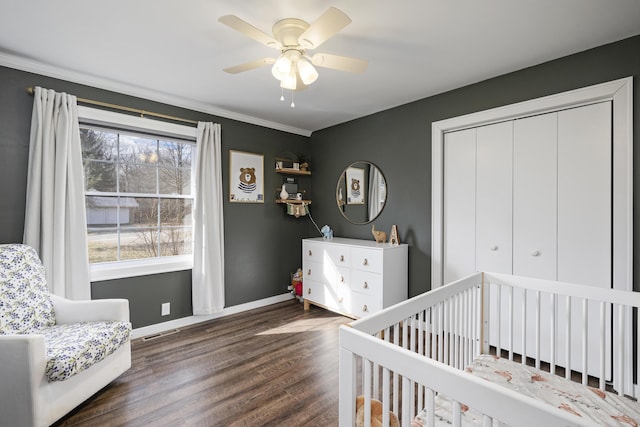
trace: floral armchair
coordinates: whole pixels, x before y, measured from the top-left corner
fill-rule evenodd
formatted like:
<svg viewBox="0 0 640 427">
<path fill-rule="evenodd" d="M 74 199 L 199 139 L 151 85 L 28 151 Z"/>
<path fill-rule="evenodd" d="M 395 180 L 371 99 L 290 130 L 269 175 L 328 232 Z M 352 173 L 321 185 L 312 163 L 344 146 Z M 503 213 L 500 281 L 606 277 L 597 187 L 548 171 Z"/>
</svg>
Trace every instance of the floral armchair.
<svg viewBox="0 0 640 427">
<path fill-rule="evenodd" d="M 49 426 L 131 367 L 131 358 L 129 309 L 127 300 L 107 300 L 73 301 L 49 294 L 42 264 L 35 250 L 23 244 L 0 245 L 0 424 L 15 426 Z"/>
</svg>

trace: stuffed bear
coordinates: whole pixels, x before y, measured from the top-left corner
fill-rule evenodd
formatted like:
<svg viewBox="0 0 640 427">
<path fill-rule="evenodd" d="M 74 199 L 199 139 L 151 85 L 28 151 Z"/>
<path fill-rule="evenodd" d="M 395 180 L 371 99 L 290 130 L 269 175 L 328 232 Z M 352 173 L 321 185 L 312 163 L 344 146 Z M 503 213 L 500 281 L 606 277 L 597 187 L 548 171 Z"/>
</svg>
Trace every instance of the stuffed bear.
<svg viewBox="0 0 640 427">
<path fill-rule="evenodd" d="M 240 176 L 240 182 L 238 188 L 242 191 L 246 193 L 250 193 L 256 190 L 256 183 L 255 168 L 240 168 L 241 173 Z"/>
<path fill-rule="evenodd" d="M 382 403 L 375 399 L 371 399 L 371 427 L 382 427 Z M 356 398 L 356 427 L 363 427 L 365 418 L 364 401 L 364 396 L 361 395 Z M 389 423 L 390 427 L 399 427 L 400 425 L 396 414 L 390 411 L 389 414 Z"/>
</svg>

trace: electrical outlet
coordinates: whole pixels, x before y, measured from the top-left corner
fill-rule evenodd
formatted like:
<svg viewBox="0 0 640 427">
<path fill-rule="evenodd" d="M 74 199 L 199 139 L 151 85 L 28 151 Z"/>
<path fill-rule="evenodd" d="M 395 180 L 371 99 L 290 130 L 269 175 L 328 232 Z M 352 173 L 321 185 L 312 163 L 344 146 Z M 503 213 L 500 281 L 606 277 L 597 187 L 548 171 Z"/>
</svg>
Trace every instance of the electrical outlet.
<svg viewBox="0 0 640 427">
<path fill-rule="evenodd" d="M 169 315 L 170 313 L 170 304 L 168 301 L 167 303 L 163 303 L 161 307 L 161 315 L 164 316 Z"/>
</svg>

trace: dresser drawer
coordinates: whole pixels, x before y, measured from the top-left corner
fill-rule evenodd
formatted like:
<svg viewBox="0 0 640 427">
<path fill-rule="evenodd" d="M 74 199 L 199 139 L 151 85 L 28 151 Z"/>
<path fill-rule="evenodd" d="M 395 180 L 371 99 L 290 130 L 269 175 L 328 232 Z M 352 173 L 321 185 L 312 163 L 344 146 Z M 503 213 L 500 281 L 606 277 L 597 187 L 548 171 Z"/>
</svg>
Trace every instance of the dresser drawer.
<svg viewBox="0 0 640 427">
<path fill-rule="evenodd" d="M 370 271 L 378 273 L 383 273 L 383 252 L 378 250 L 362 248 L 351 248 L 351 264 L 352 268 L 364 271 Z"/>
<path fill-rule="evenodd" d="M 353 269 L 351 273 L 349 284 L 352 290 L 355 292 L 371 295 L 381 298 L 383 289 L 383 279 L 381 274 L 365 271 L 357 270 Z"/>
<path fill-rule="evenodd" d="M 328 263 L 333 266 L 338 267 L 350 267 L 351 258 L 350 251 L 350 247 L 340 246 L 327 245 L 324 251 L 324 258 L 323 262 Z"/>
<path fill-rule="evenodd" d="M 324 273 L 324 269 L 323 264 L 305 259 L 303 263 L 303 282 L 307 280 L 312 280 L 321 282 L 325 282 Z"/>
<path fill-rule="evenodd" d="M 332 287 L 325 283 L 308 280 L 304 284 L 304 293 L 303 297 L 311 302 L 316 303 L 333 310 L 348 313 L 351 305 L 351 290 L 346 286 L 342 286 Z"/>
<path fill-rule="evenodd" d="M 323 257 L 324 245 L 317 243 L 313 242 L 303 241 L 303 246 L 302 257 L 303 265 L 307 261 L 312 261 L 320 263 L 324 262 L 323 261 Z"/>
<path fill-rule="evenodd" d="M 351 313 L 358 318 L 365 317 L 378 311 L 382 310 L 382 303 L 381 299 L 373 296 L 360 293 L 356 292 L 351 292 Z"/>
</svg>

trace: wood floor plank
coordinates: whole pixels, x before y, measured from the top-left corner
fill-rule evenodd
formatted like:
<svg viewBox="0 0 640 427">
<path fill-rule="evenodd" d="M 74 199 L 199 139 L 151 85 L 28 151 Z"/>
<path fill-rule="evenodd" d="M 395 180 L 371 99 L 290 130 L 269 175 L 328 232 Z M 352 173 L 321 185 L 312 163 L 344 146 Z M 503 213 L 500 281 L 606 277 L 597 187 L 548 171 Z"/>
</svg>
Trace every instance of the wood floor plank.
<svg viewBox="0 0 640 427">
<path fill-rule="evenodd" d="M 306 313 L 299 302 L 289 301 L 183 328 L 178 333 L 148 341 L 136 340 L 132 341 L 132 368 L 54 425 L 57 427 L 84 426 L 275 426 L 336 426 L 338 417 L 338 327 L 352 320 L 313 306 Z"/>
</svg>

